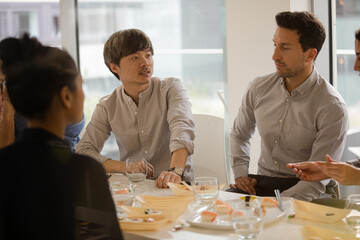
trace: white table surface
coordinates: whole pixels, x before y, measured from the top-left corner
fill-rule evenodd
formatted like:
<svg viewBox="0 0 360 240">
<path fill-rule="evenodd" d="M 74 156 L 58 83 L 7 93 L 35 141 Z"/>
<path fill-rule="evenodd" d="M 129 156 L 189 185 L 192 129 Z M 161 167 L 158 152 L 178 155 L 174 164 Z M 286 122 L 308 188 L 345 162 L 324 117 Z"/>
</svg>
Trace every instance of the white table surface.
<svg viewBox="0 0 360 240">
<path fill-rule="evenodd" d="M 194 227 L 191 226 L 184 221 L 191 216 L 190 207 L 177 219 L 177 220 L 166 225 L 161 229 L 157 231 L 147 231 L 125 232 L 123 233 L 126 240 L 149 239 L 161 239 L 198 240 L 213 240 L 226 239 L 233 240 L 238 239 L 233 230 L 216 230 Z M 301 220 L 295 218 L 289 219 L 285 216 L 284 218 L 270 224 L 264 226 L 263 230 L 259 236 L 255 239 L 260 240 L 302 240 L 301 230 L 303 226 L 308 225 L 317 226 L 333 230 L 344 233 L 348 232 L 348 231 L 344 222 L 340 222 L 335 224 L 324 224 Z M 153 180 L 145 180 L 143 185 L 146 189 L 145 195 L 161 195 L 159 196 L 173 195 L 171 189 L 160 189 L 155 187 Z M 220 200 L 227 200 L 239 198 L 239 194 L 221 191 L 219 197 Z M 125 176 L 113 175 L 109 178 L 109 182 L 129 182 Z M 185 223 L 185 227 L 182 229 L 175 232 L 172 231 L 173 226 L 181 223 Z"/>
</svg>

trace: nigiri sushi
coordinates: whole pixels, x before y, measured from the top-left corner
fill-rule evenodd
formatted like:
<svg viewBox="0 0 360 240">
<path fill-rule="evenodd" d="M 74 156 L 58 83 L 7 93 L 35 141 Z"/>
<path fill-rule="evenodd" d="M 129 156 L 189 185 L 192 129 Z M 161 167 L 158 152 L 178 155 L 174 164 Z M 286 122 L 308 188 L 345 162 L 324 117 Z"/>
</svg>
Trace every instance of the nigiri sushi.
<svg viewBox="0 0 360 240">
<path fill-rule="evenodd" d="M 261 204 L 265 207 L 271 208 L 274 207 L 278 206 L 278 202 L 275 200 L 271 198 L 265 197 L 263 197 L 262 200 Z"/>
<path fill-rule="evenodd" d="M 212 222 L 216 219 L 217 215 L 216 213 L 209 211 L 204 211 L 202 212 L 201 213 L 201 220 L 204 222 Z"/>
</svg>

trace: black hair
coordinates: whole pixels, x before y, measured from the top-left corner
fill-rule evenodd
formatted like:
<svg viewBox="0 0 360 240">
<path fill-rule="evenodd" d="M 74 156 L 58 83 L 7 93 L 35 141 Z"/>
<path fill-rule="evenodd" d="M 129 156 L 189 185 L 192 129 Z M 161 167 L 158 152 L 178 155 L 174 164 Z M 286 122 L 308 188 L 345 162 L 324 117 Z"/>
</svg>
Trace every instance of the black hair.
<svg viewBox="0 0 360 240">
<path fill-rule="evenodd" d="M 24 34 L 21 38 L 6 38 L 0 42 L 0 58 L 2 62 L 1 68 L 6 80 L 6 85 L 10 100 L 16 111 L 28 119 L 43 118 L 50 108 L 54 98 L 58 95 L 64 86 L 68 86 L 71 91 L 75 92 L 75 80 L 79 73 L 75 63 L 71 56 L 66 52 L 57 48 L 42 45 L 36 38 L 30 38 L 28 34 Z"/>
<path fill-rule="evenodd" d="M 103 57 L 104 55 L 104 61 L 106 65 L 109 69 L 115 76 L 115 77 L 119 79 L 118 74 L 114 73 L 111 69 L 109 64 L 112 63 L 118 65 L 122 58 L 135 53 L 138 51 L 141 51 L 149 49 L 152 55 L 154 54 L 153 47 L 151 42 L 149 38 L 143 31 L 136 29 L 126 29 L 113 33 L 107 41 L 104 46 Z"/>
<path fill-rule="evenodd" d="M 355 34 L 355 38 L 359 41 L 360 41 L 360 28 L 356 30 Z"/>
</svg>

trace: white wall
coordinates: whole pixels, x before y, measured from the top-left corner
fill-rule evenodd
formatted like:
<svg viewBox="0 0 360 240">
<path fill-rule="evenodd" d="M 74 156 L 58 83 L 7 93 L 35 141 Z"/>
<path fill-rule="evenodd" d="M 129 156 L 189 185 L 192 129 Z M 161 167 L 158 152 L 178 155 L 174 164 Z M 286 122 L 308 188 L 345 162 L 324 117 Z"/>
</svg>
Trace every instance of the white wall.
<svg viewBox="0 0 360 240">
<path fill-rule="evenodd" d="M 243 95 L 249 82 L 259 75 L 274 72 L 275 68 L 272 60 L 273 46 L 272 38 L 276 28 L 275 16 L 278 12 L 285 11 L 294 11 L 311 10 L 311 0 L 253 0 L 249 1 L 231 0 L 226 0 L 226 7 L 227 43 L 228 89 L 229 119 L 231 127 L 237 114 L 241 101 Z M 257 161 L 259 157 L 260 149 L 260 138 L 257 131 L 251 142 L 251 156 L 250 173 L 256 173 L 257 169 Z"/>
</svg>

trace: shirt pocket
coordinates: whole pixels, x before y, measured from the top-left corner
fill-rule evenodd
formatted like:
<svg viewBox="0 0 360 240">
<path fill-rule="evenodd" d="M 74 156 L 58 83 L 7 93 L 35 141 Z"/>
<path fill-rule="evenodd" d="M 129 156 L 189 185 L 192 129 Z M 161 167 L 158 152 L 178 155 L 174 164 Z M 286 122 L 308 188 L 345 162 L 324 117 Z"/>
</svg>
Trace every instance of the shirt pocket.
<svg viewBox="0 0 360 240">
<path fill-rule="evenodd" d="M 286 148 L 289 152 L 290 155 L 302 156 L 305 157 L 310 157 L 312 149 L 312 146 L 316 138 L 316 131 L 308 128 L 306 128 L 295 123 L 293 123 L 288 125 L 285 129 L 286 130 L 285 135 L 285 144 Z"/>
</svg>

